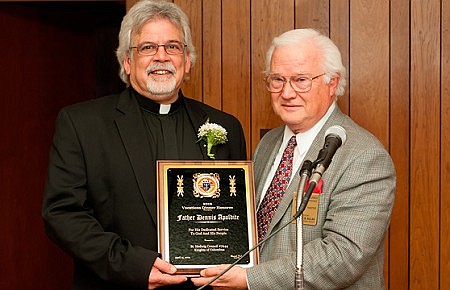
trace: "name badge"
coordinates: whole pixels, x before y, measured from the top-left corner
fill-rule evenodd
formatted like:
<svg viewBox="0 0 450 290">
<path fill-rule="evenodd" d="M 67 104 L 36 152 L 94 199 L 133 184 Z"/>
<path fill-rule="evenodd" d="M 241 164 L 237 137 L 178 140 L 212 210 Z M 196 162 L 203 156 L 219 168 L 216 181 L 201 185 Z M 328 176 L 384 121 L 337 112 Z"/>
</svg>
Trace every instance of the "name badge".
<svg viewBox="0 0 450 290">
<path fill-rule="evenodd" d="M 320 198 L 319 194 L 315 193 L 313 193 L 310 198 L 308 203 L 303 213 L 302 214 L 302 220 L 304 225 L 316 226 L 317 222 L 319 203 L 319 198 Z M 294 216 L 297 210 L 296 206 L 297 202 L 296 200 L 298 195 L 294 194 L 294 196 L 292 204 L 292 216 Z M 294 220 L 293 223 L 296 223 L 296 220 Z"/>
</svg>

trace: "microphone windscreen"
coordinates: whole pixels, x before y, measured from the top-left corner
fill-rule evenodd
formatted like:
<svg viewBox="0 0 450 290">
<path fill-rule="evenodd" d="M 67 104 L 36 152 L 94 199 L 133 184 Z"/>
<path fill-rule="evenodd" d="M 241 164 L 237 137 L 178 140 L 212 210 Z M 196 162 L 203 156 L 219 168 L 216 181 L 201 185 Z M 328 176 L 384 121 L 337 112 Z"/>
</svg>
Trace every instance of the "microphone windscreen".
<svg viewBox="0 0 450 290">
<path fill-rule="evenodd" d="M 333 125 L 326 130 L 325 134 L 325 138 L 330 135 L 335 135 L 339 137 L 341 139 L 342 143 L 341 145 L 343 145 L 345 143 L 346 139 L 346 130 L 341 126 L 337 125 Z"/>
</svg>

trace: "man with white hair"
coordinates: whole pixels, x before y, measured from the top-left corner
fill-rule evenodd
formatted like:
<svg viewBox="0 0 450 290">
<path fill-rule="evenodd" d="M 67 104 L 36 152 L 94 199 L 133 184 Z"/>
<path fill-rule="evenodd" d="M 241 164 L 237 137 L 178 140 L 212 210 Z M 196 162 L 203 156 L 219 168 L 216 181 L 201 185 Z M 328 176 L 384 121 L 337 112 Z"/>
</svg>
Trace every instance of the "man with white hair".
<svg viewBox="0 0 450 290">
<path fill-rule="evenodd" d="M 257 290 L 294 289 L 296 267 L 297 233 L 295 224 L 289 223 L 297 207 L 294 198 L 299 187 L 301 166 L 304 160 L 315 161 L 324 143 L 324 137 L 329 127 L 343 128 L 346 141 L 336 152 L 328 169 L 317 184 L 309 209 L 303 216 L 303 247 L 304 289 L 384 289 L 383 272 L 384 248 L 384 238 L 389 225 L 394 199 L 396 176 L 391 158 L 381 143 L 370 133 L 361 127 L 340 111 L 336 102 L 337 97 L 344 93 L 345 81 L 345 71 L 339 50 L 329 38 L 312 29 L 296 29 L 284 33 L 274 39 L 267 53 L 266 66 L 266 86 L 271 96 L 273 110 L 285 124 L 268 132 L 261 140 L 253 157 L 255 168 L 256 199 L 259 203 L 257 211 L 259 238 L 263 239 L 287 224 L 284 228 L 260 246 L 260 264 L 248 269 L 236 266 L 212 283 L 214 289 L 244 289 Z M 201 271 L 202 278 L 192 279 L 196 285 L 204 285 L 228 266 L 218 266 Z"/>
</svg>

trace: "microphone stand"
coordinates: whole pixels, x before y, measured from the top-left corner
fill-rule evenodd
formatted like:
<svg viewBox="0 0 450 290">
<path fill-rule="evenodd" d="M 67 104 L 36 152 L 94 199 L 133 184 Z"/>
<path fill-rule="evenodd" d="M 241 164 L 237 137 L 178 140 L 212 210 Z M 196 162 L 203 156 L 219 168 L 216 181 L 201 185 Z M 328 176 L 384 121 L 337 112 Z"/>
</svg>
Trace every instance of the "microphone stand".
<svg viewBox="0 0 450 290">
<path fill-rule="evenodd" d="M 299 198 L 297 198 L 297 204 L 298 210 L 295 216 L 298 217 L 296 225 L 296 240 L 297 242 L 295 282 L 295 289 L 304 290 L 303 252 L 303 229 L 302 214 L 307 205 L 311 195 L 331 161 L 335 151 L 346 141 L 345 129 L 339 126 L 334 126 L 330 127 L 335 130 L 339 129 L 340 134 L 337 137 L 333 136 L 329 137 L 327 132 L 326 141 L 323 148 L 319 152 L 317 159 L 313 162 L 306 160 L 303 165 L 300 173 L 301 175 L 301 179 L 297 193 L 297 197 L 303 195 L 303 197 L 300 204 Z M 306 182 L 309 178 L 309 185 L 304 195 L 303 194 Z M 308 162 L 309 166 L 304 164 Z"/>
<path fill-rule="evenodd" d="M 304 289 L 304 282 L 303 259 L 303 229 L 302 214 L 300 214 L 296 221 L 296 240 L 297 244 L 296 253 L 296 265 L 294 289 Z M 303 192 L 304 192 L 307 181 L 311 174 L 312 162 L 308 160 L 305 160 L 302 166 L 300 173 L 301 178 L 299 184 L 296 195 L 296 208 L 300 208 L 302 201 Z"/>
</svg>

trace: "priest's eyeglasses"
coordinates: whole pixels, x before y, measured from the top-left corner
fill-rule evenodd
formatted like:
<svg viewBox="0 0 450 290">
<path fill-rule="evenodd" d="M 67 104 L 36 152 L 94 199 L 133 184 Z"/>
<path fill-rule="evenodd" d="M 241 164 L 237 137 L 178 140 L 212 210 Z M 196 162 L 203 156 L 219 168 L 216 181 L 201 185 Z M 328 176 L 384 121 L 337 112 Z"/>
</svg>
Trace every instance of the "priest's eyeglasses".
<svg viewBox="0 0 450 290">
<path fill-rule="evenodd" d="M 269 74 L 265 79 L 266 86 L 268 91 L 272 93 L 278 93 L 282 92 L 284 88 L 286 83 L 289 82 L 294 91 L 298 93 L 303 93 L 307 92 L 311 90 L 313 80 L 322 76 L 326 74 L 325 73 L 312 77 L 301 74 L 286 77 L 275 74 Z"/>
<path fill-rule="evenodd" d="M 130 50 L 131 49 L 135 48 L 137 51 L 139 55 L 148 56 L 152 56 L 156 54 L 161 46 L 164 47 L 165 52 L 169 55 L 179 55 L 184 53 L 185 52 L 185 48 L 187 45 L 181 42 L 176 41 L 172 41 L 164 44 L 159 44 L 151 42 L 145 42 L 136 46 L 130 47 Z"/>
</svg>

